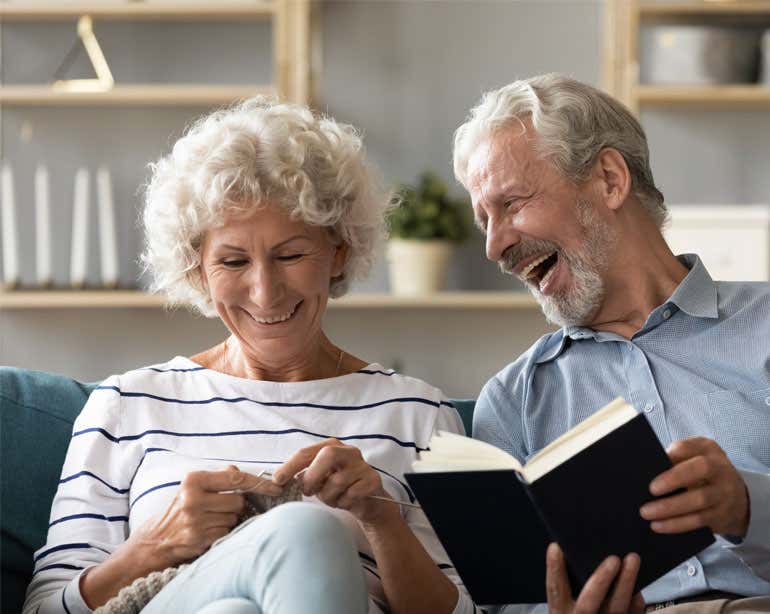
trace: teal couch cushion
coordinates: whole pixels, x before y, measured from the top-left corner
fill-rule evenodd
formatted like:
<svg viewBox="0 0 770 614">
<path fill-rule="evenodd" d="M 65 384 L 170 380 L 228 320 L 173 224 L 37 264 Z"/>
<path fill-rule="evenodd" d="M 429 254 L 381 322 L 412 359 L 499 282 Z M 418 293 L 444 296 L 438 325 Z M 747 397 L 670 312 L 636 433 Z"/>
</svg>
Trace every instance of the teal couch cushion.
<svg viewBox="0 0 770 614">
<path fill-rule="evenodd" d="M 0 610 L 4 613 L 20 612 L 33 567 L 33 552 L 45 543 L 51 503 L 57 487 L 61 469 L 72 432 L 72 424 L 95 384 L 83 384 L 64 376 L 0 366 L 0 520 L 2 525 L 0 535 L 0 562 L 2 569 L 2 595 Z"/>
<path fill-rule="evenodd" d="M 33 554 L 45 543 L 51 504 L 57 488 L 74 421 L 97 383 L 85 384 L 64 376 L 10 367 L 0 367 L 0 525 L 0 560 L 2 569 L 0 613 L 20 612 L 33 567 Z M 462 418 L 467 434 L 471 433 L 474 400 L 451 400 Z"/>
<path fill-rule="evenodd" d="M 475 405 L 475 399 L 452 399 L 451 402 L 457 410 L 463 422 L 466 435 L 471 437 L 472 429 L 472 422 Z"/>
</svg>

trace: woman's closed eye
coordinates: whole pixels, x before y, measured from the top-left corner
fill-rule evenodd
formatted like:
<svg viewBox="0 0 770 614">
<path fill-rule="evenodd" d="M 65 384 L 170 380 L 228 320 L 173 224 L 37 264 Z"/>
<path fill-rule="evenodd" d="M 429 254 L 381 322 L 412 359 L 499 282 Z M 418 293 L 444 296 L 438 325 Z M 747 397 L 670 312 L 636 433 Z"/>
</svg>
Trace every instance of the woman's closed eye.
<svg viewBox="0 0 770 614">
<path fill-rule="evenodd" d="M 224 260 L 220 263 L 224 266 L 230 268 L 238 268 L 247 264 L 247 260 L 243 259 L 235 259 L 233 260 Z"/>
<path fill-rule="evenodd" d="M 300 253 L 294 253 L 290 254 L 281 255 L 276 257 L 278 261 L 285 262 L 289 262 L 296 261 L 306 254 Z"/>
</svg>

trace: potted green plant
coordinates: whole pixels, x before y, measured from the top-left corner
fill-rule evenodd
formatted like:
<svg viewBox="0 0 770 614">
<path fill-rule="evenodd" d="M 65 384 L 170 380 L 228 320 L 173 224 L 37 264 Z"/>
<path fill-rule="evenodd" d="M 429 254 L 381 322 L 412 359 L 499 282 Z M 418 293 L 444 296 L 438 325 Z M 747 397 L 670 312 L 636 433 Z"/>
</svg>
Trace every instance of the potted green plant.
<svg viewBox="0 0 770 614">
<path fill-rule="evenodd" d="M 470 206 L 467 200 L 450 197 L 446 183 L 433 172 L 425 172 L 420 176 L 416 185 L 402 185 L 398 192 L 398 204 L 389 217 L 390 238 L 387 249 L 391 289 L 397 295 L 419 295 L 443 290 L 446 280 L 446 270 L 453 243 L 458 243 L 467 238 L 470 225 L 469 216 Z"/>
</svg>

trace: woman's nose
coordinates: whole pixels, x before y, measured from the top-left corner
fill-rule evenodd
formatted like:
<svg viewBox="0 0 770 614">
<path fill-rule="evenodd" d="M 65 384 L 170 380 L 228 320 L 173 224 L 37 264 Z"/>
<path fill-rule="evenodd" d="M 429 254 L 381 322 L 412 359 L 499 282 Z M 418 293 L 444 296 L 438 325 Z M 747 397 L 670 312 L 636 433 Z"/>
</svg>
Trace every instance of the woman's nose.
<svg viewBox="0 0 770 614">
<path fill-rule="evenodd" d="M 279 274 L 268 265 L 256 265 L 250 279 L 250 297 L 253 303 L 259 307 L 265 309 L 269 308 L 281 302 L 285 296 L 285 286 Z"/>
</svg>

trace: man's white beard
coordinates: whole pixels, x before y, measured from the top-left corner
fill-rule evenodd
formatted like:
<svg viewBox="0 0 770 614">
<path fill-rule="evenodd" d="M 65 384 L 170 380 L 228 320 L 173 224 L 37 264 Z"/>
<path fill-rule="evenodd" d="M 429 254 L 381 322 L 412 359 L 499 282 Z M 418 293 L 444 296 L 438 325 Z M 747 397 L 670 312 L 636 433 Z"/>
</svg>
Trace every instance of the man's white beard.
<svg viewBox="0 0 770 614">
<path fill-rule="evenodd" d="M 547 320 L 559 326 L 577 326 L 589 324 L 605 298 L 605 286 L 601 274 L 607 270 L 609 253 L 616 240 L 616 235 L 594 211 L 591 204 L 585 201 L 577 201 L 577 218 L 585 234 L 583 246 L 577 251 L 568 253 L 558 248 L 556 244 L 549 241 L 535 240 L 529 241 L 526 246 L 518 246 L 511 248 L 512 254 L 506 253 L 505 258 L 499 265 L 504 272 L 510 272 L 515 262 L 528 255 L 558 250 L 560 266 L 567 266 L 571 272 L 572 282 L 565 288 L 561 288 L 549 296 L 541 294 L 538 283 L 524 281 L 527 287 L 539 304 Z"/>
</svg>

